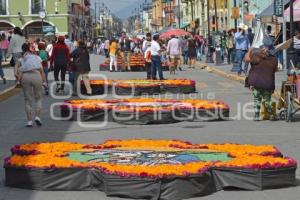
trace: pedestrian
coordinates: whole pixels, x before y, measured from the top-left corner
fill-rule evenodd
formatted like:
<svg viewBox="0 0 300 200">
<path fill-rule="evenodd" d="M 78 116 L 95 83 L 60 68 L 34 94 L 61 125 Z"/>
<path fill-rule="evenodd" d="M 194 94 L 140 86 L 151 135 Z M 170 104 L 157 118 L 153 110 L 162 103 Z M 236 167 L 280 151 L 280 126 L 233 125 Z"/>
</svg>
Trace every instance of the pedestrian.
<svg viewBox="0 0 300 200">
<path fill-rule="evenodd" d="M 196 45 L 196 52 L 197 56 L 196 60 L 198 61 L 202 61 L 202 54 L 203 42 L 203 38 L 197 38 L 199 39 L 195 39 Z"/>
<path fill-rule="evenodd" d="M 184 65 L 188 65 L 188 57 L 189 59 L 188 55 L 188 51 L 189 53 L 188 48 L 188 36 L 184 36 L 184 38 L 182 40 L 181 46 L 182 50 L 183 62 Z"/>
<path fill-rule="evenodd" d="M 147 33 L 146 36 L 145 40 L 143 41 L 142 48 L 143 53 L 145 53 L 148 48 L 147 44 L 150 42 L 151 44 L 152 37 L 151 33 Z"/>
<path fill-rule="evenodd" d="M 73 71 L 75 72 L 74 77 L 75 81 L 74 82 L 73 92 L 73 96 L 77 96 L 80 92 L 81 84 L 81 80 L 82 80 L 85 86 L 87 93 L 88 96 L 92 95 L 92 91 L 89 78 L 89 75 L 88 75 L 91 70 L 90 65 L 90 57 L 88 49 L 84 41 L 80 40 L 79 40 L 78 44 L 79 46 L 72 52 L 71 56 L 73 59 L 73 63 L 74 67 Z"/>
<path fill-rule="evenodd" d="M 126 33 L 127 32 L 122 32 L 122 35 L 119 42 L 121 54 L 122 56 L 122 71 L 128 70 L 129 72 L 131 69 L 131 65 L 130 61 L 131 55 L 131 42 Z M 126 65 L 127 63 L 127 67 L 126 69 Z"/>
<path fill-rule="evenodd" d="M 248 31 L 247 36 L 249 40 L 250 44 L 250 46 L 252 46 L 255 34 L 254 36 L 254 34 L 252 30 L 252 28 L 248 28 Z"/>
<path fill-rule="evenodd" d="M 158 44 L 159 36 L 160 35 L 154 35 L 151 44 L 151 61 L 152 65 L 151 70 L 152 76 L 152 80 L 156 80 L 157 78 L 156 76 L 157 72 L 158 72 L 160 80 L 164 80 L 162 68 L 161 63 L 161 47 L 159 43 Z"/>
<path fill-rule="evenodd" d="M 249 73 L 248 78 L 248 83 L 253 93 L 254 99 L 254 108 L 255 112 L 254 121 L 260 121 L 260 111 L 262 102 L 263 102 L 270 117 L 270 120 L 274 121 L 278 118 L 272 114 L 273 112 L 271 96 L 275 89 L 275 73 L 277 70 L 278 62 L 274 54 L 274 47 L 272 41 L 268 40 L 269 39 L 264 39 L 263 44 L 264 44 L 262 48 L 257 50 L 250 49 L 248 53 L 249 55 L 249 60 L 252 66 Z"/>
<path fill-rule="evenodd" d="M 14 61 L 15 62 L 20 58 L 22 57 L 22 46 L 26 41 L 20 28 L 21 27 L 15 27 L 13 32 L 13 36 L 12 34 L 9 45 L 8 52 L 9 55 L 12 54 L 12 58 Z"/>
<path fill-rule="evenodd" d="M 43 85 L 46 85 L 46 80 L 42 65 L 42 61 L 40 57 L 30 51 L 30 46 L 27 42 L 21 46 L 23 52 L 23 56 L 17 60 L 16 59 L 16 64 L 14 70 L 15 75 L 20 82 L 23 90 L 25 103 L 25 109 L 27 117 L 27 122 L 26 127 L 33 127 L 33 118 L 37 126 L 42 126 L 41 116 L 42 106 L 42 91 Z"/>
<path fill-rule="evenodd" d="M 69 49 L 70 53 L 74 50 L 74 46 L 72 41 L 69 39 L 69 35 L 65 35 L 65 43 Z"/>
<path fill-rule="evenodd" d="M 228 32 L 227 41 L 227 60 L 228 64 L 231 64 L 232 58 L 232 54 L 234 50 L 235 46 L 234 45 L 234 37 L 233 32 L 232 30 Z"/>
<path fill-rule="evenodd" d="M 196 45 L 195 41 L 191 36 L 188 40 L 188 50 L 189 64 L 189 68 L 191 68 L 195 69 L 195 65 L 197 54 L 196 49 Z"/>
<path fill-rule="evenodd" d="M 246 32 L 247 26 L 243 24 L 240 24 L 238 28 L 238 32 L 235 33 L 235 41 L 236 55 L 236 59 L 238 62 L 239 72 L 238 70 L 238 75 L 242 75 L 240 74 L 244 71 L 245 75 L 246 74 L 248 73 L 242 68 L 243 62 L 245 55 L 247 52 L 250 46 L 250 43 L 248 38 L 246 34 Z"/>
<path fill-rule="evenodd" d="M 9 42 L 7 38 L 5 33 L 2 33 L 1 38 L 0 46 L 2 57 L 2 62 L 4 59 L 4 62 L 7 62 L 7 54 L 9 46 Z"/>
<path fill-rule="evenodd" d="M 65 39 L 64 36 L 59 36 L 58 39 L 57 43 L 54 45 L 52 55 L 50 58 L 50 66 L 53 66 L 54 64 L 54 76 L 56 83 L 56 93 L 63 92 L 64 92 L 65 81 L 65 77 L 68 66 L 70 63 L 70 53 L 69 49 L 65 43 Z M 60 75 L 60 81 L 59 78 L 59 73 Z"/>
<path fill-rule="evenodd" d="M 6 84 L 7 81 L 6 80 L 2 65 L 2 54 L 0 54 L 0 75 L 3 81 L 3 84 Z"/>
<path fill-rule="evenodd" d="M 221 36 L 221 58 L 224 63 L 225 60 L 225 56 L 227 48 L 227 32 L 225 31 L 223 31 L 223 34 Z"/>
<path fill-rule="evenodd" d="M 152 41 L 146 43 L 146 49 L 144 57 L 145 59 L 145 64 L 147 75 L 147 80 L 150 80 L 152 76 L 151 56 L 151 42 Z"/>
<path fill-rule="evenodd" d="M 106 39 L 104 43 L 104 49 L 106 58 L 109 58 L 109 54 L 110 40 L 108 39 Z"/>
<path fill-rule="evenodd" d="M 143 42 L 142 49 L 144 53 L 145 65 L 147 76 L 146 75 L 147 79 L 147 80 L 151 79 L 152 75 L 151 70 L 151 43 L 152 37 L 151 33 L 147 33 L 146 35 L 146 39 Z"/>
<path fill-rule="evenodd" d="M 293 45 L 295 50 L 295 54 L 293 58 L 293 62 L 296 67 L 299 68 L 300 68 L 300 30 L 296 30 L 296 35 L 294 37 L 294 43 Z"/>
<path fill-rule="evenodd" d="M 178 38 L 175 37 L 175 35 L 171 35 L 171 41 L 170 39 L 167 45 L 167 55 L 169 55 L 171 62 L 169 68 L 170 66 L 170 72 L 173 72 L 175 75 L 175 70 L 178 70 L 179 62 L 180 61 L 181 49 L 180 43 L 178 39 Z M 173 71 L 172 69 L 173 67 Z"/>
<path fill-rule="evenodd" d="M 117 42 L 115 38 L 112 38 L 110 42 L 109 50 L 110 60 L 110 72 L 113 72 L 113 64 L 114 66 L 115 72 L 119 71 L 118 70 L 117 62 L 118 58 L 118 46 Z"/>
<path fill-rule="evenodd" d="M 45 50 L 46 44 L 44 42 L 40 42 L 38 45 L 39 50 L 38 53 L 39 56 L 42 61 L 42 65 L 44 72 L 46 81 L 46 85 L 44 86 L 45 94 L 47 95 L 49 94 L 48 79 L 49 68 L 48 64 L 49 56 L 48 52 Z"/>
</svg>

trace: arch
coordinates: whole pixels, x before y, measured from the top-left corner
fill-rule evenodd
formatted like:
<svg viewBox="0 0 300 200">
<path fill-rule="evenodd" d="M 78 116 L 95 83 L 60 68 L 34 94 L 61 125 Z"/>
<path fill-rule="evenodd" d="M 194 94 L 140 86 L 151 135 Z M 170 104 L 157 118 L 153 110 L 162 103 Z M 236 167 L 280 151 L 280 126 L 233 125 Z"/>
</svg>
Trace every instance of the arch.
<svg viewBox="0 0 300 200">
<path fill-rule="evenodd" d="M 25 23 L 21 28 L 23 30 L 28 26 L 33 23 L 40 22 L 42 22 L 42 20 L 40 19 L 36 20 L 32 20 Z M 60 32 L 58 30 L 58 29 L 53 22 L 47 20 L 43 20 L 44 23 L 47 23 L 51 25 L 51 26 L 55 26 L 56 30 L 56 33 Z"/>
<path fill-rule="evenodd" d="M 17 26 L 14 25 L 14 24 L 9 21 L 4 20 L 0 20 L 0 30 L 3 28 L 12 28 L 12 29 Z M 7 25 L 8 26 L 3 26 L 3 25 Z"/>
</svg>

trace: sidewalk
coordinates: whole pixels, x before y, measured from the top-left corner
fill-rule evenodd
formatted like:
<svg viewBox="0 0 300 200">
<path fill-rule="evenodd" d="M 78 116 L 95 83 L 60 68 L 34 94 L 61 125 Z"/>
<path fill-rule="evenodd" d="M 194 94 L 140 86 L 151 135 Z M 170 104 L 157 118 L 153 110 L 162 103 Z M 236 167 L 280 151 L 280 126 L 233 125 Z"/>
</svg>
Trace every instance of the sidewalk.
<svg viewBox="0 0 300 200">
<path fill-rule="evenodd" d="M 2 78 L 0 81 L 0 102 L 5 100 L 14 95 L 15 94 L 20 91 L 19 89 L 15 89 L 15 79 L 13 69 L 12 67 L 5 67 L 4 65 L 3 69 L 5 76 L 7 80 L 7 83 L 5 84 L 3 84 Z"/>
<path fill-rule="evenodd" d="M 227 64 L 217 65 L 214 63 L 207 63 L 204 61 L 200 61 L 202 62 L 198 62 L 198 67 L 202 68 L 200 69 L 205 69 L 210 72 L 213 73 L 214 73 L 232 80 L 240 82 L 242 84 L 244 84 L 245 79 L 245 75 L 243 73 L 240 77 L 236 72 L 231 72 L 231 70 L 233 66 L 232 64 L 230 65 Z M 286 77 L 285 76 L 284 71 L 280 71 L 276 73 L 275 82 L 276 89 L 274 93 L 274 97 L 277 98 L 279 98 L 280 92 L 282 85 L 282 81 L 285 81 Z"/>
</svg>

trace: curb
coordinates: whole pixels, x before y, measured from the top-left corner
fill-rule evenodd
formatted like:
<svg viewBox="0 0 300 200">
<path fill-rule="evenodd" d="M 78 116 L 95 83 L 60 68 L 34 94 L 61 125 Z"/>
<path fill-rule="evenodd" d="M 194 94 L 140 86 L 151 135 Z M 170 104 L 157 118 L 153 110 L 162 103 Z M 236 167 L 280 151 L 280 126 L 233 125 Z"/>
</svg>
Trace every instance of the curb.
<svg viewBox="0 0 300 200">
<path fill-rule="evenodd" d="M 233 74 L 228 73 L 221 70 L 215 68 L 209 65 L 201 63 L 199 63 L 196 67 L 200 68 L 198 69 L 206 70 L 210 73 L 213 73 L 228 79 L 234 81 L 238 82 L 242 84 L 246 83 L 245 82 L 245 77 L 243 77 Z M 278 90 L 275 90 L 272 96 L 276 99 L 279 100 L 281 97 L 280 93 L 282 93 Z"/>
<path fill-rule="evenodd" d="M 0 93 L 0 102 L 2 102 L 19 93 L 21 90 L 20 88 L 16 88 L 15 84 L 14 86 L 12 86 L 8 88 L 1 92 Z"/>
</svg>

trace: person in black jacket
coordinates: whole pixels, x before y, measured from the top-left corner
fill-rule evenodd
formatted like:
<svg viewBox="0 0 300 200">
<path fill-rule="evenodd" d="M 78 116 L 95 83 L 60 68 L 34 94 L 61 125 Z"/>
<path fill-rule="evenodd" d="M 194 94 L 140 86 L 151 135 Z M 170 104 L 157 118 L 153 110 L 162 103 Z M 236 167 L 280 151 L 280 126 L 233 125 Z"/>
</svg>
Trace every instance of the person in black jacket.
<svg viewBox="0 0 300 200">
<path fill-rule="evenodd" d="M 73 58 L 73 62 L 75 75 L 75 82 L 73 88 L 73 96 L 78 96 L 76 95 L 80 93 L 80 88 L 81 80 L 83 81 L 86 88 L 87 94 L 88 95 L 92 95 L 92 91 L 88 74 L 91 70 L 90 65 L 90 59 L 89 52 L 86 45 L 85 45 L 84 41 L 80 40 L 79 40 L 78 44 L 78 48 L 77 48 L 72 52 L 71 57 Z"/>
<path fill-rule="evenodd" d="M 64 89 L 65 77 L 68 65 L 70 64 L 70 53 L 69 49 L 65 43 L 64 40 L 65 40 L 64 36 L 59 36 L 58 39 L 57 43 L 53 46 L 52 54 L 50 58 L 50 67 L 51 69 L 54 63 L 54 77 L 57 85 L 56 88 L 56 93 L 60 92 L 61 90 L 63 93 Z M 59 72 L 60 74 L 61 79 L 59 82 Z"/>
<path fill-rule="evenodd" d="M 131 45 L 131 41 L 128 37 L 125 32 L 122 32 L 122 37 L 121 37 L 119 42 L 120 48 L 119 48 L 121 52 L 122 56 L 122 71 L 125 71 L 126 69 L 129 71 L 131 70 L 131 65 L 130 61 L 131 53 L 131 48 L 130 43 Z M 127 64 L 127 68 L 126 67 L 126 62 Z"/>
</svg>

